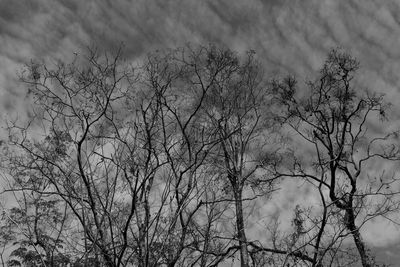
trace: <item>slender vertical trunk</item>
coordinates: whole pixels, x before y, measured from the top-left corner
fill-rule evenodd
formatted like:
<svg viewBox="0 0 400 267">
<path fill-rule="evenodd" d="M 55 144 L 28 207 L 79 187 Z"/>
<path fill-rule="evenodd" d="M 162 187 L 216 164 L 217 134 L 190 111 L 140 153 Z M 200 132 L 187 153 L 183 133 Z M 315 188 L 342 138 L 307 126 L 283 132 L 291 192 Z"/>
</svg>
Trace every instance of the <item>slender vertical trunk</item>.
<svg viewBox="0 0 400 267">
<path fill-rule="evenodd" d="M 207 264 L 208 256 L 207 258 L 207 253 L 209 249 L 209 243 L 210 233 L 211 223 L 209 222 L 207 226 L 206 232 L 205 235 L 205 239 L 203 249 L 204 252 L 202 256 L 201 257 L 200 267 L 205 267 Z"/>
<path fill-rule="evenodd" d="M 242 192 L 241 188 L 235 188 L 235 193 L 234 191 L 235 199 L 236 217 L 237 235 L 239 240 L 240 252 L 241 267 L 248 267 L 249 265 L 249 257 L 247 247 L 247 240 L 245 232 L 243 215 L 242 198 Z"/>
<path fill-rule="evenodd" d="M 138 256 L 139 267 L 143 267 L 147 266 L 147 251 L 145 239 L 145 232 L 144 228 L 145 228 L 144 222 L 140 222 L 139 220 L 138 226 L 139 234 L 138 242 L 139 258 Z"/>
<path fill-rule="evenodd" d="M 312 267 L 323 267 L 322 261 L 324 256 L 320 256 L 320 246 L 323 234 L 324 234 L 325 229 L 327 222 L 328 207 L 322 190 L 322 180 L 318 188 L 320 196 L 322 201 L 323 207 L 323 213 L 321 223 L 321 225 L 318 233 L 316 242 L 314 246 L 315 247 L 315 251 L 314 253 Z"/>
<path fill-rule="evenodd" d="M 366 251 L 365 245 L 363 241 L 360 233 L 358 228 L 355 224 L 355 218 L 353 209 L 348 209 L 346 212 L 347 221 L 346 225 L 348 229 L 351 233 L 360 256 L 361 262 L 363 267 L 372 267 L 368 255 Z"/>
<path fill-rule="evenodd" d="M 6 266 L 4 260 L 3 256 L 4 250 L 3 251 L 0 256 L 1 260 L 2 266 Z"/>
</svg>

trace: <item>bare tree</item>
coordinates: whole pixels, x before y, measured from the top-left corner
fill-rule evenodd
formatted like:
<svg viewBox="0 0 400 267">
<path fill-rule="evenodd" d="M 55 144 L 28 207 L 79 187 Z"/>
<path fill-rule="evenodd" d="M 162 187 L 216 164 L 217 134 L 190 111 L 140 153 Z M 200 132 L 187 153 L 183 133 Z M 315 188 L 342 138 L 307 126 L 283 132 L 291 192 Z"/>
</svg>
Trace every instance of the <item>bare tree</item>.
<svg viewBox="0 0 400 267">
<path fill-rule="evenodd" d="M 339 218 L 347 233 L 351 235 L 358 252 L 360 260 L 363 266 L 372 266 L 372 259 L 360 234 L 360 229 L 366 221 L 376 216 L 385 215 L 398 208 L 398 203 L 394 198 L 396 191 L 389 186 L 397 180 L 392 177 L 381 177 L 380 181 L 368 181 L 369 164 L 373 160 L 383 160 L 390 161 L 399 159 L 399 152 L 396 142 L 397 132 L 382 135 L 369 131 L 368 126 L 374 113 L 380 118 L 385 118 L 388 107 L 383 100 L 383 95 L 366 93 L 355 87 L 353 80 L 354 75 L 358 68 L 358 62 L 349 55 L 339 50 L 332 50 L 329 55 L 316 81 L 307 83 L 310 90 L 306 93 L 299 92 L 296 80 L 292 77 L 288 77 L 282 81 L 273 81 L 273 86 L 280 104 L 284 106 L 283 122 L 295 131 L 306 147 L 313 150 L 311 165 L 307 165 L 306 160 L 295 157 L 289 171 L 285 172 L 278 168 L 275 169 L 277 176 L 296 177 L 304 177 L 318 189 L 323 206 L 323 214 L 318 223 L 316 237 L 311 241 L 314 247 L 313 266 L 323 263 L 322 257 L 327 254 L 332 245 L 339 243 L 335 237 L 325 249 L 322 244 L 323 237 L 329 233 L 328 220 L 335 212 Z M 337 233 L 343 234 L 340 228 Z"/>
<path fill-rule="evenodd" d="M 218 71 L 217 75 L 209 77 L 202 77 L 202 83 L 209 83 L 209 93 L 206 97 L 207 105 L 206 114 L 208 126 L 216 129 L 216 133 L 221 140 L 214 153 L 214 164 L 220 179 L 226 183 L 225 190 L 225 195 L 233 200 L 236 223 L 236 233 L 234 238 L 239 244 L 241 266 L 248 266 L 251 262 L 249 252 L 250 244 L 246 234 L 245 210 L 244 205 L 245 200 L 253 199 L 263 195 L 267 195 L 272 188 L 272 184 L 261 171 L 257 173 L 269 161 L 269 157 L 274 154 L 276 147 L 271 149 L 272 129 L 272 117 L 269 109 L 270 93 L 266 85 L 263 71 L 260 65 L 255 59 L 255 53 L 251 51 L 241 58 L 232 51 L 211 47 L 206 51 L 208 58 L 208 69 Z M 243 195 L 247 186 L 253 189 L 253 196 L 247 196 Z"/>
<path fill-rule="evenodd" d="M 175 138 L 174 147 L 167 147 L 165 154 L 169 159 L 174 176 L 172 182 L 175 188 L 176 207 L 181 209 L 182 201 L 191 197 L 190 203 L 196 203 L 195 210 L 203 205 L 207 220 L 199 218 L 191 223 L 196 225 L 196 229 L 200 229 L 199 225 L 204 225 L 204 239 L 200 248 L 198 239 L 191 247 L 200 253 L 200 265 L 217 264 L 231 254 L 224 251 L 218 251 L 212 243 L 219 242 L 211 234 L 216 220 L 224 212 L 218 207 L 231 200 L 222 195 L 220 189 L 218 194 L 210 194 L 204 191 L 192 196 L 199 184 L 205 184 L 205 188 L 210 188 L 209 184 L 220 185 L 218 167 L 214 164 L 220 154 L 220 144 L 226 142 L 236 130 L 244 125 L 235 125 L 236 129 L 230 128 L 223 134 L 219 131 L 222 129 L 214 124 L 215 118 L 213 112 L 220 108 L 211 102 L 217 97 L 228 97 L 228 95 L 218 96 L 216 92 L 222 86 L 226 88 L 229 82 L 236 82 L 231 86 L 237 86 L 247 78 L 253 82 L 260 77 L 249 77 L 256 74 L 251 64 L 240 66 L 239 58 L 229 50 L 224 49 L 220 50 L 213 46 L 194 48 L 190 46 L 176 50 L 161 58 L 153 57 L 149 60 L 148 70 L 151 75 L 151 86 L 160 92 L 160 103 L 163 107 L 163 129 L 170 129 L 170 116 L 177 122 L 172 131 L 166 131 Z M 188 212 L 187 219 L 182 216 L 178 218 L 182 229 L 186 229 L 189 222 L 188 219 L 194 219 L 193 212 Z M 245 246 L 244 225 L 239 226 L 243 246 Z M 240 205 L 238 222 L 243 223 L 242 207 Z M 181 234 L 181 240 L 187 239 L 186 230 Z M 244 251 L 244 258 L 248 253 Z M 237 99 L 242 96 L 236 95 Z M 198 198 L 195 202 L 193 197 Z M 227 98 L 226 102 L 232 100 Z"/>
<path fill-rule="evenodd" d="M 218 195 L 206 190 L 214 181 L 210 177 L 210 154 L 220 139 L 215 130 L 204 123 L 205 95 L 210 91 L 199 83 L 199 75 L 217 75 L 221 71 L 207 69 L 202 58 L 193 49 L 186 54 L 179 50 L 164 54 L 150 55 L 142 68 L 132 68 L 121 60 L 121 50 L 112 57 L 91 50 L 86 58 L 76 57 L 70 64 L 60 63 L 51 69 L 48 65 L 32 62 L 22 74 L 22 79 L 29 87 L 29 96 L 35 101 L 29 121 L 25 124 L 17 120 L 9 122 L 9 148 L 2 167 L 15 181 L 9 191 L 15 192 L 18 202 L 28 194 L 34 200 L 22 201 L 21 209 L 34 221 L 32 225 L 26 221 L 15 223 L 35 228 L 44 214 L 37 211 L 40 200 L 46 199 L 45 205 L 52 203 L 51 210 L 58 214 L 64 209 L 68 216 L 67 225 L 59 230 L 60 235 L 71 236 L 66 242 L 65 255 L 75 255 L 74 265 L 125 266 L 131 264 L 142 266 L 186 266 L 200 261 L 202 266 L 207 266 L 216 258 L 220 258 L 219 241 L 210 235 L 216 231 L 215 221 L 223 212 L 221 201 L 215 199 Z M 29 235 L 32 248 L 37 248 L 38 240 Z M 49 265 L 47 253 L 40 264 Z"/>
<path fill-rule="evenodd" d="M 203 205 L 199 201 L 189 214 L 188 202 L 192 202 L 195 194 L 200 194 L 201 188 L 194 189 L 194 177 L 202 162 L 207 146 L 199 144 L 192 152 L 193 141 L 188 139 L 189 132 L 193 128 L 190 121 L 185 122 L 185 129 L 179 127 L 183 120 L 175 114 L 164 101 L 168 92 L 157 87 L 147 86 L 144 82 L 156 82 L 152 79 L 139 81 L 135 71 L 121 61 L 120 50 L 114 57 L 102 56 L 92 50 L 86 58 L 77 58 L 70 64 L 60 63 L 52 69 L 43 64 L 31 63 L 22 78 L 28 85 L 34 100 L 33 117 L 26 126 L 20 126 L 18 120 L 9 123 L 10 147 L 8 159 L 4 166 L 17 183 L 10 190 L 53 197 L 66 205 L 71 219 L 69 223 L 72 237 L 84 236 L 82 238 L 72 238 L 70 248 L 75 247 L 76 264 L 98 264 L 108 266 L 125 266 L 132 263 L 141 266 L 154 266 L 160 264 L 175 265 L 186 246 L 187 230 L 194 214 Z M 192 157 L 187 161 L 183 160 L 185 152 Z M 35 184 L 46 184 L 43 188 L 37 189 Z M 178 246 L 176 250 L 169 247 L 176 242 Z M 174 134 L 181 128 L 181 137 Z M 29 208 L 37 209 L 36 201 Z M 32 217 L 38 221 L 38 215 Z M 170 201 L 177 201 L 173 206 Z"/>
<path fill-rule="evenodd" d="M 204 267 L 208 261 L 203 252 L 198 257 L 197 252 L 207 250 L 211 245 L 210 232 L 213 228 L 212 223 L 221 212 L 209 212 L 217 204 L 213 201 L 216 196 L 207 192 L 213 180 L 208 180 L 209 160 L 210 153 L 219 141 L 214 129 L 204 126 L 204 119 L 201 115 L 205 109 L 204 100 L 208 90 L 199 80 L 199 75 L 207 71 L 203 66 L 201 49 L 190 49 L 189 47 L 170 51 L 164 54 L 154 54 L 149 56 L 144 68 L 144 82 L 148 92 L 153 92 L 155 103 L 159 108 L 159 120 L 161 148 L 159 152 L 165 159 L 166 172 L 164 176 L 165 190 L 162 195 L 168 195 L 167 202 L 169 208 L 171 222 L 166 231 L 174 240 L 168 239 L 163 242 L 164 247 L 169 247 L 170 252 L 165 263 L 169 266 L 183 266 L 194 265 L 198 260 Z M 206 214 L 206 220 L 202 219 L 200 214 Z M 210 75 L 218 75 L 214 73 L 206 73 Z"/>
<path fill-rule="evenodd" d="M 266 82 L 262 68 L 251 51 L 241 56 L 228 49 L 211 45 L 182 48 L 150 54 L 139 67 L 133 67 L 123 60 L 121 49 L 112 56 L 91 49 L 86 57 L 75 56 L 71 63 L 60 62 L 55 65 L 31 62 L 21 76 L 33 105 L 27 121 L 10 120 L 8 125 L 9 139 L 2 155 L 2 168 L 12 180 L 8 189 L 15 197 L 16 205 L 4 209 L 1 228 L 10 230 L 10 236 L 4 235 L 3 247 L 14 243 L 9 263 L 37 266 L 169 266 L 217 266 L 228 259 L 240 257 L 241 266 L 284 265 L 326 266 L 354 263 L 359 257 L 364 267 L 374 264 L 359 230 L 365 222 L 377 216 L 386 216 L 398 208 L 397 193 L 391 187 L 398 181 L 391 175 L 368 176 L 368 163 L 374 160 L 389 161 L 398 159 L 399 153 L 394 142 L 398 135 L 394 133 L 382 136 L 367 129 L 373 112 L 384 118 L 387 108 L 381 96 L 356 92 L 352 84 L 353 75 L 359 64 L 348 55 L 337 51 L 331 52 L 317 81 L 308 83 L 311 93 L 301 95 L 293 78 L 273 82 L 272 89 Z M 272 194 L 276 180 L 289 177 L 305 179 L 320 199 L 321 209 L 308 209 L 306 205 L 295 207 L 291 232 L 279 233 L 277 226 L 273 227 L 270 241 L 248 237 L 246 207 Z M 275 130 L 278 122 L 294 131 L 301 144 L 296 149 L 313 149 L 309 159 L 299 157 L 297 151 L 280 155 L 281 137 Z M 350 235 L 353 239 L 358 258 L 342 244 Z M 280 107 L 271 109 L 274 100 L 278 100 Z"/>
</svg>

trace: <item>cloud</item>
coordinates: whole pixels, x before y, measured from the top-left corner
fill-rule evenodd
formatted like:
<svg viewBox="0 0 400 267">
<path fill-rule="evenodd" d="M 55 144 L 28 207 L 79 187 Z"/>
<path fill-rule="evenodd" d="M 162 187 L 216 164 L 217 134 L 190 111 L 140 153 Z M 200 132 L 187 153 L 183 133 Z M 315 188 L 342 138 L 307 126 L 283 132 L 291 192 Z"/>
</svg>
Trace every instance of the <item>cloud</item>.
<svg viewBox="0 0 400 267">
<path fill-rule="evenodd" d="M 369 244 L 374 247 L 385 247 L 393 245 L 399 242 L 400 236 L 399 226 L 397 226 L 387 220 L 383 218 L 377 218 L 369 222 L 368 221 L 362 230 L 362 234 L 365 240 Z"/>
<path fill-rule="evenodd" d="M 156 48 L 168 46 L 172 47 L 189 42 L 215 42 L 225 44 L 236 49 L 254 49 L 259 52 L 261 60 L 266 63 L 271 72 L 288 71 L 307 74 L 319 68 L 328 49 L 340 45 L 350 50 L 358 56 L 367 70 L 381 71 L 384 65 L 384 75 L 393 72 L 391 67 L 399 53 L 396 48 L 399 41 L 394 34 L 399 32 L 398 16 L 395 11 L 400 9 L 394 3 L 383 5 L 370 1 L 360 4 L 355 1 L 338 2 L 332 1 L 217 1 L 129 1 L 125 0 L 107 1 L 58 1 L 40 0 L 33 4 L 29 1 L 3 1 L 0 16 L 2 20 L 2 42 L 5 35 L 14 44 L 27 48 L 28 54 L 11 55 L 15 59 L 24 61 L 30 57 L 56 56 L 67 55 L 71 50 L 80 49 L 89 42 L 93 42 L 102 47 L 107 48 L 118 46 L 119 42 L 125 42 L 128 55 L 136 56 Z M 11 49 L 1 48 L 5 53 L 9 54 Z"/>
</svg>

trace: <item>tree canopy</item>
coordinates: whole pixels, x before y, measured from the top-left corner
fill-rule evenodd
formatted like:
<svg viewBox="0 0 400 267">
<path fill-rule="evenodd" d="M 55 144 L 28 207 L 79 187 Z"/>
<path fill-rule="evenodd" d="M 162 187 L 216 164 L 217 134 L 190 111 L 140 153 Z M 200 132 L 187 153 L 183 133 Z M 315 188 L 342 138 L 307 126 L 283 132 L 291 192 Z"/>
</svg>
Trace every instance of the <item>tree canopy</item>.
<svg viewBox="0 0 400 267">
<path fill-rule="evenodd" d="M 375 266 L 379 264 L 362 236 L 364 225 L 378 216 L 393 222 L 399 207 L 399 187 L 397 175 L 389 166 L 399 160 L 398 133 L 373 130 L 370 126 L 390 121 L 390 106 L 382 95 L 359 88 L 355 79 L 359 64 L 352 56 L 339 49 L 332 50 L 315 79 L 301 85 L 292 75 L 279 79 L 267 76 L 254 51 L 239 54 L 227 48 L 210 45 L 206 46 L 190 46 L 150 54 L 137 66 L 132 66 L 120 50 L 113 54 L 91 50 L 84 56 L 75 55 L 72 61 L 53 64 L 34 62 L 28 64 L 20 76 L 32 105 L 28 120 L 10 119 L 7 125 L 9 139 L 2 144 L 1 168 L 10 185 L 3 192 L 14 199 L 3 207 L 1 221 L 2 262 L 10 266 L 223 266 L 231 261 L 241 266 Z M 266 212 L 263 206 L 280 201 L 285 188 L 291 186 L 296 192 L 290 218 Z M 300 201 L 304 187 L 314 201 L 309 203 Z"/>
</svg>

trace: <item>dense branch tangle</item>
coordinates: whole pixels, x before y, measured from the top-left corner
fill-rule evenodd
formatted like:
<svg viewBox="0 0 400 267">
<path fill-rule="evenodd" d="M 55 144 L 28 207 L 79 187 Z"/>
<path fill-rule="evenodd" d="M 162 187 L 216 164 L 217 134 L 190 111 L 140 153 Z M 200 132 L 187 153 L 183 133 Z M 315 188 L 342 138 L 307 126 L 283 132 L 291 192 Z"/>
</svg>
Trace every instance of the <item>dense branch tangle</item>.
<svg viewBox="0 0 400 267">
<path fill-rule="evenodd" d="M 91 49 L 87 57 L 76 56 L 70 64 L 60 63 L 51 68 L 45 64 L 34 62 L 28 65 L 21 78 L 29 87 L 28 95 L 35 102 L 29 121 L 24 125 L 17 121 L 10 121 L 8 127 L 10 139 L 8 159 L 3 166 L 13 178 L 11 190 L 20 201 L 21 205 L 10 213 L 7 220 L 15 228 L 23 226 L 37 231 L 19 237 L 22 241 L 20 252 L 12 254 L 13 263 L 48 265 L 55 266 L 69 263 L 77 265 L 132 266 L 184 266 L 193 265 L 208 266 L 215 265 L 231 256 L 233 237 L 229 236 L 226 240 L 214 236 L 221 226 L 219 219 L 232 202 L 242 201 L 241 196 L 235 195 L 234 201 L 222 194 L 224 182 L 218 164 L 222 143 L 226 153 L 243 159 L 227 159 L 233 164 L 243 164 L 244 150 L 231 140 L 244 137 L 248 143 L 251 137 L 236 134 L 245 131 L 254 132 L 254 125 L 249 127 L 239 121 L 251 111 L 246 107 L 240 115 L 233 109 L 222 111 L 216 127 L 215 116 L 210 111 L 219 109 L 212 101 L 219 90 L 226 90 L 220 97 L 228 98 L 231 88 L 242 93 L 233 93 L 236 102 L 241 101 L 250 107 L 257 96 L 253 94 L 259 74 L 254 66 L 252 53 L 242 65 L 238 56 L 229 50 L 211 46 L 194 48 L 189 47 L 150 55 L 141 67 L 133 68 L 122 61 L 120 49 L 114 56 L 102 55 Z M 38 221 L 43 225 L 48 218 L 37 213 L 32 222 L 24 219 L 31 210 L 37 209 L 39 199 L 49 205 L 60 219 L 51 224 L 56 231 L 37 230 Z M 53 246 L 51 250 L 70 257 L 54 260 L 43 243 L 44 238 L 51 239 L 62 246 Z M 252 169 L 241 181 L 230 179 L 236 190 L 242 190 L 244 183 L 252 174 Z M 224 173 L 232 171 L 235 166 L 228 165 Z M 246 240 L 240 237 L 242 248 L 246 246 Z M 260 115 L 251 114 L 257 123 Z M 242 94 L 247 87 L 251 89 L 250 93 Z M 56 212 L 62 207 L 64 216 Z M 232 118 L 236 123 L 229 125 Z"/>
<path fill-rule="evenodd" d="M 347 236 L 352 235 L 364 267 L 373 264 L 358 230 L 365 221 L 397 209 L 396 192 L 388 190 L 396 180 L 386 178 L 365 190 L 361 188 L 366 165 L 371 159 L 398 160 L 398 149 L 389 142 L 394 135 L 368 137 L 367 126 L 370 113 L 386 114 L 382 96 L 356 94 L 351 84 L 358 62 L 337 50 L 331 53 L 317 81 L 308 83 L 311 93 L 300 99 L 296 93 L 297 85 L 292 77 L 268 87 L 261 65 L 257 62 L 253 51 L 239 55 L 227 49 L 210 45 L 184 48 L 150 54 L 141 66 L 132 67 L 123 59 L 120 49 L 112 56 L 91 49 L 87 57 L 76 56 L 71 63 L 59 63 L 54 66 L 33 62 L 28 65 L 21 78 L 28 86 L 28 95 L 34 102 L 27 124 L 17 120 L 8 122 L 9 143 L 6 147 L 2 166 L 13 182 L 7 192 L 13 192 L 18 205 L 5 211 L 1 227 L 11 232 L 4 244 L 17 239 L 8 263 L 41 266 L 169 266 L 217 266 L 230 259 L 237 259 L 241 266 L 284 265 L 326 266 L 342 264 L 341 256 L 350 254 L 341 244 Z M 295 207 L 292 232 L 281 234 L 275 227 L 269 241 L 265 236 L 253 241 L 249 234 L 246 206 L 264 201 L 275 191 L 274 182 L 287 177 L 307 179 L 321 200 L 321 217 L 301 207 Z M 296 133 L 313 146 L 315 160 L 310 167 L 295 157 L 291 166 L 281 165 L 280 137 L 275 128 L 277 122 L 289 124 Z M 366 203 L 377 193 L 385 200 L 369 210 Z M 280 107 L 276 108 L 271 100 L 279 100 Z M 345 264 L 357 261 L 351 257 Z M 362 214 L 364 219 L 357 223 Z"/>
<path fill-rule="evenodd" d="M 183 118 L 180 112 L 170 107 L 171 103 L 163 101 L 171 95 L 169 82 L 175 79 L 173 70 L 158 70 L 154 74 L 150 68 L 142 70 L 147 76 L 139 80 L 136 74 L 121 62 L 120 50 L 111 60 L 107 56 L 99 57 L 96 51 L 91 51 L 89 57 L 83 59 L 84 63 L 78 63 L 78 57 L 70 64 L 61 64 L 50 70 L 45 65 L 35 64 L 29 65 L 28 75 L 23 77 L 28 84 L 36 104 L 35 115 L 28 127 L 19 127 L 16 123 L 9 125 L 11 144 L 16 150 L 8 163 L 10 173 L 15 179 L 13 190 L 31 191 L 39 196 L 51 196 L 67 204 L 72 237 L 66 241 L 74 251 L 64 251 L 75 255 L 75 264 L 89 265 L 94 263 L 109 266 L 126 266 L 132 264 L 143 266 L 152 266 L 160 264 L 174 265 L 180 258 L 189 243 L 188 228 L 194 215 L 203 205 L 195 199 L 201 199 L 204 188 L 195 182 L 205 157 L 213 144 L 212 134 L 203 132 L 196 140 L 192 139 L 194 120 Z M 161 75 L 163 71 L 168 71 L 171 76 L 162 78 L 166 85 L 158 84 L 153 75 Z M 36 127 L 45 138 L 30 137 L 32 127 Z M 33 177 L 48 185 L 36 190 Z M 197 111 L 184 114 L 194 118 Z M 149 66 L 154 63 L 149 60 Z"/>
</svg>

